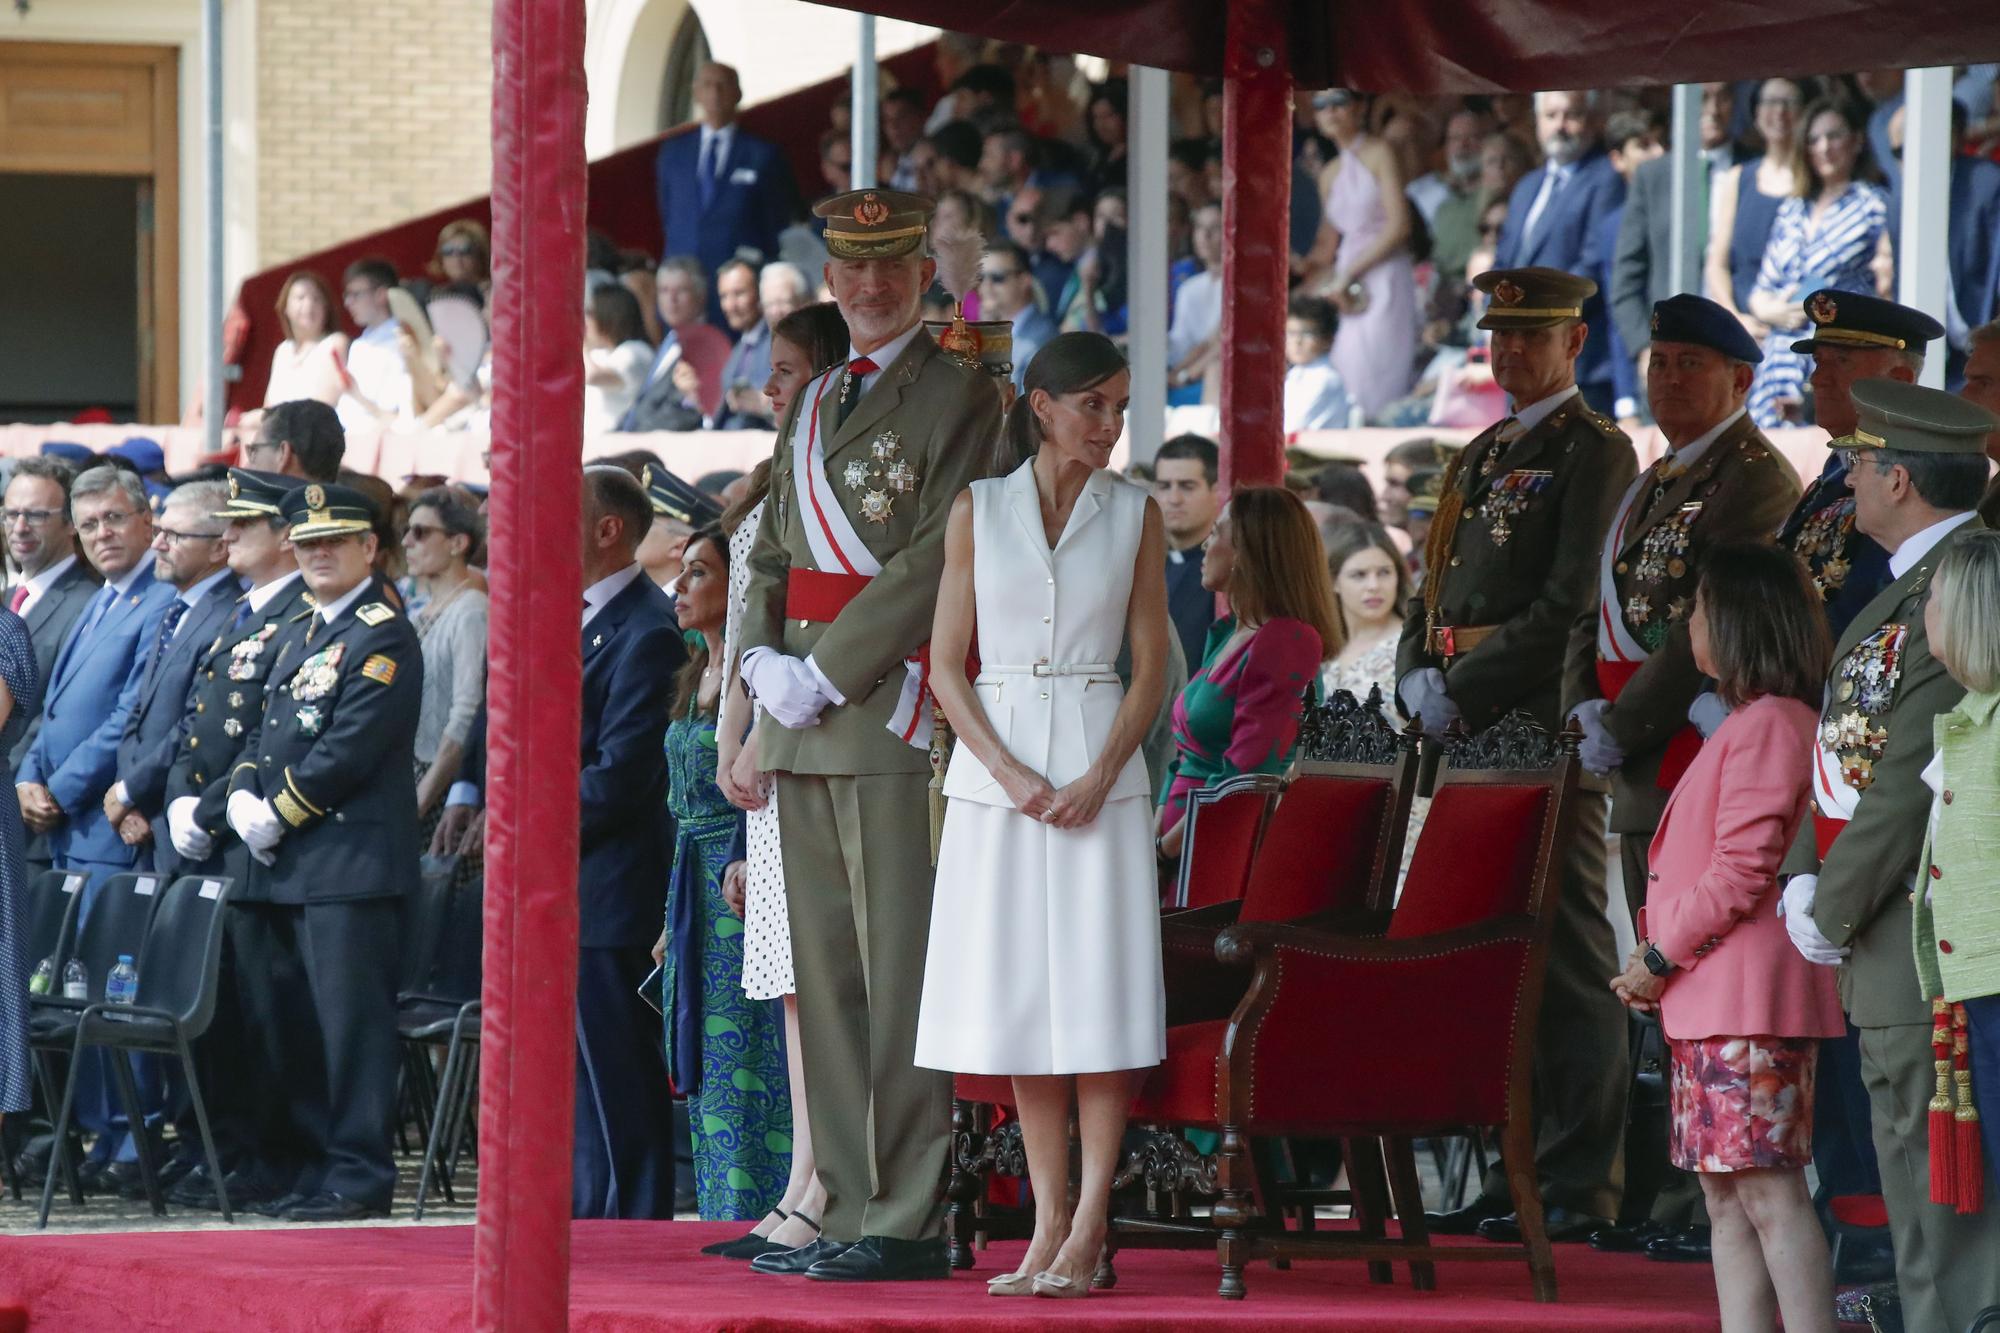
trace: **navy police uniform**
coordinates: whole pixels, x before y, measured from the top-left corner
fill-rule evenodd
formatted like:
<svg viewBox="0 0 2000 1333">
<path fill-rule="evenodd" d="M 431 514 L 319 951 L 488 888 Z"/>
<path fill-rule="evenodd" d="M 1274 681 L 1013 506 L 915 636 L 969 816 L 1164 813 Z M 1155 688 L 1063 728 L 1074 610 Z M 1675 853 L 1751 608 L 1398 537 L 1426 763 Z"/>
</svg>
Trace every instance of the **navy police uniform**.
<svg viewBox="0 0 2000 1333">
<path fill-rule="evenodd" d="M 420 873 L 413 744 L 421 697 L 422 660 L 416 633 L 378 576 L 318 609 L 300 611 L 276 637 L 260 727 L 246 739 L 228 788 L 266 801 L 284 830 L 267 862 L 254 856 L 247 887 L 260 953 L 296 959 L 305 984 L 275 998 L 294 1123 L 313 1155 L 294 1180 L 293 1212 L 303 1203 L 315 1219 L 386 1211 L 394 1190 L 393 1134 L 398 1058 L 395 999 L 400 899 L 416 887 Z M 370 531 L 374 515 L 365 495 L 342 486 L 310 484 L 288 493 L 281 505 L 295 541 Z"/>
</svg>

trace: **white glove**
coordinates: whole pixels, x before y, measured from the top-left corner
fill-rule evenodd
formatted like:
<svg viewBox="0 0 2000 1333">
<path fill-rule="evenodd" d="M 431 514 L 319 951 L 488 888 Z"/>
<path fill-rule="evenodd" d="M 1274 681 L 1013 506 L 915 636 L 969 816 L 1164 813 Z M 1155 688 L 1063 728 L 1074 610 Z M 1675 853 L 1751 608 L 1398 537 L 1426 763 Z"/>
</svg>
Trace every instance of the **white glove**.
<svg viewBox="0 0 2000 1333">
<path fill-rule="evenodd" d="M 191 861 L 205 860 L 213 853 L 213 837 L 195 823 L 195 813 L 199 800 L 196 796 L 188 795 L 176 799 L 168 804 L 166 814 L 172 845 L 181 856 Z"/>
<path fill-rule="evenodd" d="M 1837 965 L 1849 954 L 1850 950 L 1833 946 L 1820 931 L 1811 915 L 1816 897 L 1817 879 L 1815 875 L 1793 875 L 1787 883 L 1781 901 L 1781 911 L 1789 936 L 1798 952 L 1810 962 L 1827 966 Z"/>
<path fill-rule="evenodd" d="M 248 852 L 252 858 L 267 868 L 275 864 L 275 856 L 274 852 L 257 848 L 251 847 Z"/>
<path fill-rule="evenodd" d="M 1732 710 L 1716 692 L 1704 692 L 1696 697 L 1688 711 L 1689 722 L 1697 728 L 1704 740 L 1712 737 L 1722 724 L 1731 714 Z"/>
<path fill-rule="evenodd" d="M 1584 701 L 1573 710 L 1571 715 L 1585 734 L 1579 749 L 1579 758 L 1585 769 L 1601 776 L 1608 775 L 1623 765 L 1625 756 L 1622 750 L 1608 735 L 1602 721 L 1602 715 L 1612 706 L 1609 700 L 1599 698 Z"/>
<path fill-rule="evenodd" d="M 817 724 L 821 713 L 830 701 L 821 691 L 816 673 L 801 659 L 766 650 L 746 656 L 744 673 L 758 704 L 783 726 L 796 730 Z"/>
<path fill-rule="evenodd" d="M 1461 719 L 1461 711 L 1446 693 L 1444 674 L 1437 668 L 1419 668 L 1406 674 L 1398 684 L 1397 691 L 1409 715 L 1420 720 L 1423 731 L 1431 735 L 1442 735 L 1452 722 Z"/>
<path fill-rule="evenodd" d="M 285 829 L 268 802 L 247 792 L 231 793 L 226 806 L 226 816 L 229 824 L 252 850 L 269 852 L 283 837 Z"/>
</svg>

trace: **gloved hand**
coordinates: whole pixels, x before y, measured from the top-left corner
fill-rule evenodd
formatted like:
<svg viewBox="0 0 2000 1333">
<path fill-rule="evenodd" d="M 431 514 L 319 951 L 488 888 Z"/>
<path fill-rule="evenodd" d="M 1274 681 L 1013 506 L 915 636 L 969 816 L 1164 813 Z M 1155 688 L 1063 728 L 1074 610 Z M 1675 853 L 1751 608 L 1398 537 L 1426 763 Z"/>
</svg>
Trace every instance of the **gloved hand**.
<svg viewBox="0 0 2000 1333">
<path fill-rule="evenodd" d="M 251 847 L 248 852 L 252 858 L 267 868 L 275 864 L 275 853 L 267 850 Z"/>
<path fill-rule="evenodd" d="M 1849 953 L 1848 949 L 1835 947 L 1825 938 L 1813 919 L 1812 911 L 1816 897 L 1817 875 L 1793 875 L 1786 884 L 1781 902 L 1781 911 L 1789 936 L 1798 952 L 1809 961 L 1826 966 L 1838 965 Z"/>
<path fill-rule="evenodd" d="M 1697 728 L 1704 740 L 1709 739 L 1731 714 L 1732 710 L 1717 693 L 1710 691 L 1697 696 L 1688 710 L 1689 721 Z"/>
<path fill-rule="evenodd" d="M 195 812 L 199 800 L 197 796 L 188 795 L 176 799 L 168 804 L 166 814 L 171 841 L 176 851 L 191 862 L 207 859 L 213 852 L 213 837 L 195 823 Z"/>
<path fill-rule="evenodd" d="M 1573 710 L 1571 715 L 1585 735 L 1579 750 L 1579 758 L 1585 769 L 1601 776 L 1608 775 L 1623 765 L 1625 757 L 1622 749 L 1610 738 L 1601 718 L 1611 705 L 1609 700 L 1599 698 L 1584 701 Z"/>
<path fill-rule="evenodd" d="M 274 812 L 269 802 L 245 792 L 231 793 L 226 806 L 226 816 L 230 825 L 253 851 L 270 852 L 283 837 L 286 828 Z"/>
<path fill-rule="evenodd" d="M 1452 722 L 1461 718 L 1461 711 L 1446 693 L 1444 674 L 1437 668 L 1419 668 L 1405 674 L 1396 688 L 1409 716 L 1420 719 L 1423 732 L 1432 735 L 1442 735 Z"/>
<path fill-rule="evenodd" d="M 830 701 L 820 689 L 817 676 L 804 660 L 765 650 L 747 656 L 744 663 L 745 677 L 757 702 L 782 725 L 795 730 L 818 724 L 820 714 Z"/>
</svg>

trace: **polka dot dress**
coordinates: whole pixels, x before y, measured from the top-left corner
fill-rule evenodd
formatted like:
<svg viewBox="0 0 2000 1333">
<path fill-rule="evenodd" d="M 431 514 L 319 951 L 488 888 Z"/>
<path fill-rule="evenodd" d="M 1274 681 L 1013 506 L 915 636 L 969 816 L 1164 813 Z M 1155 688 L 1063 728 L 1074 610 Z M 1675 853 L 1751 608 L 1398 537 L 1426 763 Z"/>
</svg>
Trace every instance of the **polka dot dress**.
<svg viewBox="0 0 2000 1333">
<path fill-rule="evenodd" d="M 743 988 L 750 1000 L 769 1000 L 795 992 L 791 937 L 780 851 L 776 785 L 767 774 L 764 779 L 767 803 L 763 809 L 749 812 L 746 819 L 747 850 Z M 745 516 L 730 537 L 729 609 L 725 629 L 723 691 L 730 689 L 737 653 L 736 646 L 750 575 L 749 558 L 764 507 L 762 501 Z"/>
</svg>

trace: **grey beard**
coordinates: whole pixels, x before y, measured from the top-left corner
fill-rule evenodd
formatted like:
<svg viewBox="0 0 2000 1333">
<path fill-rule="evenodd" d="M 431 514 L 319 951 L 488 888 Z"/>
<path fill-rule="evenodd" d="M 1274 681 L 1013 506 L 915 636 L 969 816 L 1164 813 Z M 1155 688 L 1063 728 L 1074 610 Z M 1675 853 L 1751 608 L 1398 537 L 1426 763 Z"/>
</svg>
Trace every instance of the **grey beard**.
<svg viewBox="0 0 2000 1333">
<path fill-rule="evenodd" d="M 1563 133 L 1556 133 L 1542 143 L 1549 162 L 1558 165 L 1568 165 L 1576 161 L 1581 154 L 1583 143 L 1579 138 Z"/>
</svg>

